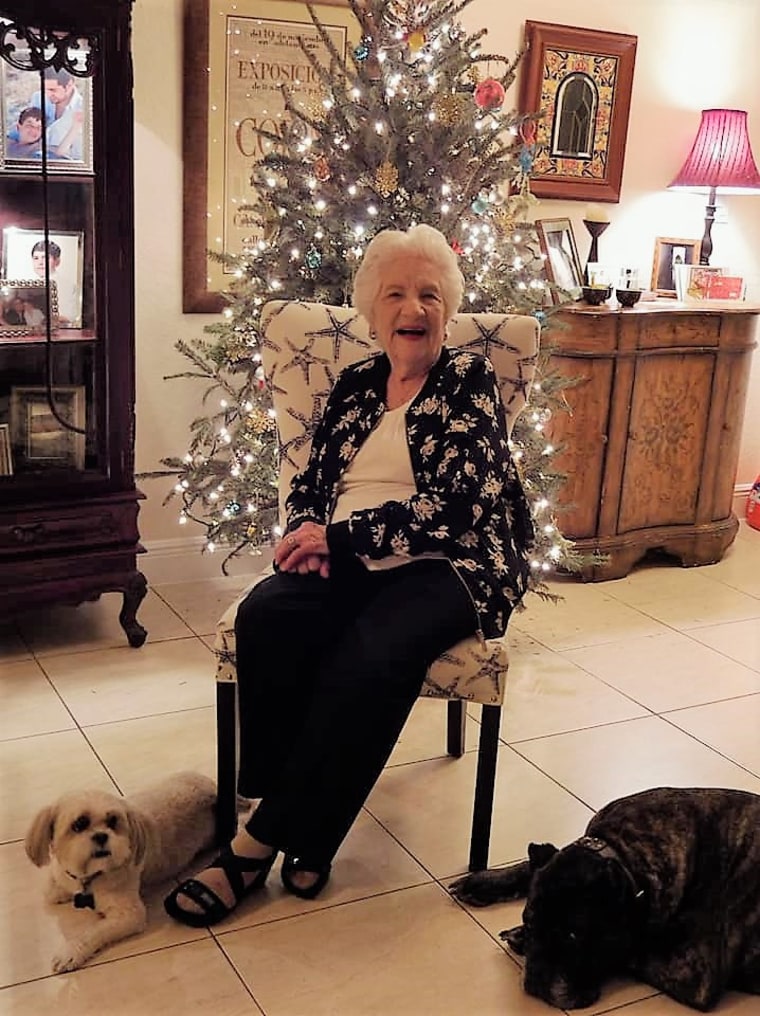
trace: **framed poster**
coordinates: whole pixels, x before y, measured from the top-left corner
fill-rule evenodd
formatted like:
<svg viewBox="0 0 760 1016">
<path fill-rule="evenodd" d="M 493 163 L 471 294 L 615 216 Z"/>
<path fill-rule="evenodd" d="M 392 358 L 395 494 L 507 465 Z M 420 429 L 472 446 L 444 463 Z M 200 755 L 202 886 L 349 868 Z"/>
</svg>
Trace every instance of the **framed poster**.
<svg viewBox="0 0 760 1016">
<path fill-rule="evenodd" d="M 536 197 L 618 202 L 620 197 L 637 40 L 636 36 L 526 20 L 525 27 L 526 52 L 521 73 L 519 111 L 537 115 L 531 182 L 531 191 Z"/>
<path fill-rule="evenodd" d="M 56 282 L 58 328 L 80 328 L 82 320 L 83 264 L 83 233 L 79 231 L 65 231 L 49 232 L 46 244 L 45 232 L 39 229 L 23 229 L 11 226 L 3 229 L 3 244 L 2 261 L 3 277 L 7 279 L 36 279 L 45 284 L 45 254 L 47 246 L 50 282 Z"/>
<path fill-rule="evenodd" d="M 330 56 L 318 34 L 306 5 L 298 0 L 190 0 L 185 0 L 184 31 L 183 158 L 183 215 L 184 247 L 183 312 L 220 312 L 225 305 L 221 294 L 231 277 L 207 252 L 238 254 L 255 238 L 254 225 L 245 210 L 257 201 L 251 179 L 251 167 L 267 153 L 269 143 L 256 134 L 255 127 L 279 133 L 285 113 L 281 85 L 306 107 L 322 94 L 322 88 L 300 47 L 299 39 L 326 66 Z M 345 0 L 321 0 L 312 7 L 338 51 L 345 56 L 349 43 L 358 37 L 359 25 Z"/>
</svg>

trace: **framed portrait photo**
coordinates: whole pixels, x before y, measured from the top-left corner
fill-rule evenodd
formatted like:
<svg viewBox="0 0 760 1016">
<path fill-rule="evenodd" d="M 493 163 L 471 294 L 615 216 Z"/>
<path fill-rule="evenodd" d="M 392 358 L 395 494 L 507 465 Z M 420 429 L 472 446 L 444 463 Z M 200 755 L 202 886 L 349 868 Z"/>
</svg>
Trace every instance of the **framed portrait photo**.
<svg viewBox="0 0 760 1016">
<path fill-rule="evenodd" d="M 254 168 L 274 146 L 257 131 L 280 135 L 287 115 L 281 85 L 286 85 L 292 102 L 306 109 L 323 98 L 323 90 L 301 48 L 302 43 L 317 61 L 327 67 L 332 57 L 304 2 L 295 0 L 184 0 L 183 178 L 183 312 L 219 312 L 227 305 L 222 293 L 228 289 L 233 270 L 215 260 L 209 253 L 239 255 L 262 235 L 256 208 L 258 197 L 252 178 Z M 359 40 L 360 26 L 347 0 L 315 0 L 313 10 L 333 46 L 343 57 Z"/>
<path fill-rule="evenodd" d="M 79 231 L 66 231 L 50 232 L 46 238 L 45 233 L 38 229 L 23 229 L 11 226 L 3 229 L 2 275 L 6 279 L 38 279 L 45 285 L 45 258 L 47 250 L 50 282 L 56 284 L 58 328 L 81 328 L 82 321 L 83 271 L 83 233 Z"/>
<path fill-rule="evenodd" d="M 46 332 L 47 320 L 49 314 L 51 329 L 57 328 L 58 320 L 57 297 L 57 287 L 55 282 L 51 282 L 49 301 L 44 281 L 25 279 L 18 280 L 8 279 L 0 279 L 0 340 L 42 335 Z"/>
<path fill-rule="evenodd" d="M 526 53 L 522 63 L 519 105 L 520 112 L 534 114 L 536 118 L 531 185 L 531 191 L 536 197 L 618 202 L 620 198 L 637 41 L 637 36 L 527 20 L 525 24 Z"/>
<path fill-rule="evenodd" d="M 678 265 L 692 265 L 698 263 L 701 241 L 696 239 L 683 239 L 668 237 L 657 237 L 655 242 L 652 271 L 651 288 L 658 296 L 676 298 L 678 289 L 676 273 Z"/>
<path fill-rule="evenodd" d="M 20 69 L 4 60 L 0 64 L 0 113 L 2 121 L 2 134 L 0 138 L 0 169 L 10 172 L 42 172 L 44 134 L 48 167 L 58 173 L 91 173 L 93 168 L 92 157 L 92 95 L 90 78 L 74 76 L 68 70 L 46 69 L 43 89 L 38 71 Z M 26 62 L 24 49 L 13 54 L 18 62 Z"/>
<path fill-rule="evenodd" d="M 547 277 L 552 284 L 551 291 L 553 303 L 562 302 L 562 296 L 556 289 L 562 290 L 575 297 L 583 286 L 583 274 L 571 221 L 565 217 L 536 220 L 535 224 L 541 250 L 545 257 L 545 266 Z"/>
<path fill-rule="evenodd" d="M 53 467 L 83 469 L 85 458 L 85 434 L 79 432 L 85 429 L 85 390 L 83 385 L 54 386 L 52 390 L 52 399 L 56 412 L 52 412 L 46 386 L 11 387 L 10 422 L 11 442 L 16 454 L 16 461 L 31 469 Z"/>
</svg>

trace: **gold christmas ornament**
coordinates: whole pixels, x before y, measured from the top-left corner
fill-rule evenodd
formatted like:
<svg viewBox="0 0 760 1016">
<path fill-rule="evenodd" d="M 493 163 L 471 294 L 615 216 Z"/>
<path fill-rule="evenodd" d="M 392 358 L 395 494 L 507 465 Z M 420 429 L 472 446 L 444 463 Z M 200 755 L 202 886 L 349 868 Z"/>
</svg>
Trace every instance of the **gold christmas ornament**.
<svg viewBox="0 0 760 1016">
<path fill-rule="evenodd" d="M 426 44 L 426 37 L 424 32 L 420 30 L 415 30 L 409 33 L 406 40 L 410 55 L 415 56 L 419 54 Z"/>
<path fill-rule="evenodd" d="M 460 96 L 453 93 L 448 93 L 437 97 L 433 104 L 433 111 L 438 121 L 446 126 L 454 126 L 461 121 L 463 114 L 463 109 L 464 103 Z"/>
<path fill-rule="evenodd" d="M 326 97 L 324 94 L 320 93 L 306 104 L 305 110 L 308 118 L 317 123 L 324 123 L 326 119 L 326 111 L 324 106 L 324 102 Z"/>
<path fill-rule="evenodd" d="M 376 191 L 383 197 L 388 197 L 397 190 L 398 186 L 399 176 L 397 168 L 386 159 L 381 166 L 376 170 L 374 185 Z"/>
<path fill-rule="evenodd" d="M 477 64 L 471 64 L 467 71 L 467 76 L 472 84 L 475 85 L 479 84 L 481 79 L 480 75 L 480 71 Z"/>
</svg>

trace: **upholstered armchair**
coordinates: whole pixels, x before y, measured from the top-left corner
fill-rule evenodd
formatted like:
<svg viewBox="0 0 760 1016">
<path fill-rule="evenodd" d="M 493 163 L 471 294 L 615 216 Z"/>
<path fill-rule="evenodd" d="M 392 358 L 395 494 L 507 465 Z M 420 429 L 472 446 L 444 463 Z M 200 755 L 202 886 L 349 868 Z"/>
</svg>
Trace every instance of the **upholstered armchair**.
<svg viewBox="0 0 760 1016">
<path fill-rule="evenodd" d="M 376 347 L 369 341 L 367 323 L 351 308 L 274 300 L 262 309 L 262 357 L 276 412 L 280 452 L 279 493 L 281 516 L 292 478 L 307 462 L 312 434 L 337 373 L 346 365 L 370 355 Z M 508 661 L 505 638 L 482 641 L 474 636 L 458 643 L 432 663 L 420 694 L 447 700 L 447 753 L 457 757 L 463 754 L 467 702 L 480 703 L 482 708 L 469 863 L 470 871 L 487 867 L 495 780 L 500 716 L 505 696 Z M 486 353 L 496 368 L 510 429 L 527 399 L 538 353 L 539 327 L 535 319 L 527 316 L 461 313 L 450 323 L 448 344 Z M 217 658 L 218 835 L 221 842 L 230 838 L 235 832 L 237 753 L 235 616 L 246 591 L 229 607 L 218 623 L 215 647 Z"/>
</svg>

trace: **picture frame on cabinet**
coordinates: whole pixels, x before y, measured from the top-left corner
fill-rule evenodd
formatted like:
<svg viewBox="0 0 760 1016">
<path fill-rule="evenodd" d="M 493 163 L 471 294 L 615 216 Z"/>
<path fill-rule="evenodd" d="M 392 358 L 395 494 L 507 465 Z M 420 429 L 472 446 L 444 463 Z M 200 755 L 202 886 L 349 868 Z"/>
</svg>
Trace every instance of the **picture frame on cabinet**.
<svg viewBox="0 0 760 1016">
<path fill-rule="evenodd" d="M 9 339 L 16 340 L 29 336 L 42 336 L 46 331 L 48 312 L 51 320 L 51 330 L 56 330 L 58 322 L 57 284 L 51 281 L 49 302 L 45 283 L 39 280 L 23 279 L 0 279 L 0 341 Z"/>
<path fill-rule="evenodd" d="M 655 242 L 650 289 L 659 297 L 677 298 L 677 288 L 676 269 L 678 265 L 687 265 L 698 264 L 700 252 L 701 241 L 697 239 L 684 239 L 668 237 L 656 237 Z"/>
<path fill-rule="evenodd" d="M 75 76 L 65 69 L 57 70 L 51 67 L 45 70 L 45 101 L 43 105 L 39 71 L 25 70 L 2 59 L 0 63 L 0 117 L 2 121 L 2 134 L 0 138 L 0 171 L 41 173 L 43 158 L 43 128 L 47 145 L 45 155 L 49 168 L 57 173 L 93 173 L 92 130 L 93 117 L 91 79 Z M 72 67 L 85 59 L 85 52 L 69 50 Z M 17 63 L 32 62 L 29 53 L 23 49 L 14 54 Z"/>
<path fill-rule="evenodd" d="M 52 231 L 47 234 L 41 229 L 29 229 L 10 226 L 3 230 L 2 269 L 4 278 L 20 278 L 35 277 L 44 283 L 45 277 L 45 251 L 48 250 L 50 281 L 56 283 L 58 328 L 81 328 L 82 322 L 83 278 L 83 256 L 84 234 L 80 231 Z"/>
<path fill-rule="evenodd" d="M 11 448 L 10 431 L 9 423 L 0 424 L 0 476 L 13 476 L 13 464 Z"/>
<path fill-rule="evenodd" d="M 563 302 L 562 294 L 557 289 L 563 290 L 572 296 L 578 296 L 583 285 L 583 273 L 571 220 L 565 217 L 536 220 L 535 225 L 541 250 L 545 257 L 544 265 L 548 280 L 551 284 L 551 301 L 556 304 Z"/>
<path fill-rule="evenodd" d="M 525 24 L 525 49 L 520 78 L 519 112 L 533 115 L 534 120 L 521 128 L 522 140 L 532 158 L 530 181 L 531 193 L 540 198 L 619 202 L 620 198 L 637 42 L 637 36 L 527 20 Z"/>
<path fill-rule="evenodd" d="M 46 386 L 15 386 L 11 388 L 10 407 L 10 433 L 17 464 L 31 469 L 53 467 L 83 470 L 85 458 L 85 388 L 81 385 L 57 385 L 50 390 L 56 413 L 52 411 Z"/>
<path fill-rule="evenodd" d="M 302 0 L 194 0 L 184 0 L 183 174 L 183 312 L 188 313 L 219 313 L 227 304 L 223 294 L 229 287 L 235 269 L 213 255 L 237 255 L 248 249 L 267 232 L 259 217 L 256 188 L 251 179 L 257 163 L 275 146 L 274 138 L 281 133 L 286 110 L 281 84 L 286 84 L 290 102 L 307 109 L 321 96 L 321 88 L 300 48 L 301 42 L 327 67 L 332 57 Z M 313 9 L 333 45 L 343 57 L 359 40 L 360 26 L 347 0 L 316 0 Z"/>
</svg>

